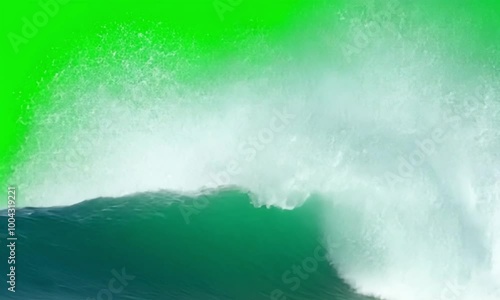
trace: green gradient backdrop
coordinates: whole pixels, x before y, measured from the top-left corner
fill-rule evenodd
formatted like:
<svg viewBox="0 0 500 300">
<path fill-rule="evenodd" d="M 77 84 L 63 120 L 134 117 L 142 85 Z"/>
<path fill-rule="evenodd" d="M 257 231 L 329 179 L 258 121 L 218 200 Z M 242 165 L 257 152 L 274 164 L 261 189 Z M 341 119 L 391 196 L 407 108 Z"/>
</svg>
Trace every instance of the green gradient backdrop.
<svg viewBox="0 0 500 300">
<path fill-rule="evenodd" d="M 1 47 L 2 71 L 1 104 L 0 159 L 2 163 L 0 182 L 6 182 L 16 164 L 16 154 L 24 139 L 25 134 L 30 128 L 30 117 L 33 112 L 29 106 L 30 101 L 60 69 L 58 64 L 79 42 L 98 37 L 97 33 L 104 27 L 118 26 L 122 24 L 131 24 L 138 29 L 146 29 L 153 24 L 162 23 L 169 27 L 177 29 L 177 34 L 185 34 L 203 45 L 205 50 L 224 53 L 224 44 L 231 45 L 227 41 L 241 37 L 241 32 L 247 32 L 255 27 L 264 27 L 272 30 L 278 34 L 288 26 L 293 18 L 305 13 L 310 5 L 310 1 L 295 0 L 289 1 L 246 0 L 219 15 L 212 0 L 182 1 L 99 1 L 70 1 L 66 4 L 58 3 L 57 13 L 49 17 L 47 24 L 38 28 L 38 32 L 33 37 L 18 45 L 17 52 L 12 44 L 9 34 L 14 33 L 22 36 L 23 17 L 32 20 L 33 16 L 42 10 L 41 3 L 54 3 L 45 1 L 12 1 L 2 4 Z M 165 31 L 165 37 L 173 33 Z"/>
<path fill-rule="evenodd" d="M 40 4 L 54 1 L 9 1 L 2 4 L 1 28 L 2 42 L 1 46 L 2 72 L 0 115 L 1 124 L 0 137 L 0 183 L 17 184 L 8 181 L 19 160 L 27 158 L 16 156 L 31 125 L 30 120 L 33 113 L 30 103 L 61 68 L 65 58 L 84 41 L 91 47 L 99 44 L 98 34 L 103 28 L 128 24 L 138 30 L 148 30 L 152 24 L 163 24 L 179 35 L 184 35 L 197 43 L 199 51 L 208 58 L 225 57 L 232 53 L 233 41 L 251 35 L 254 29 L 264 30 L 278 38 L 290 31 L 299 32 L 300 28 L 323 23 L 319 19 L 326 12 L 333 14 L 330 8 L 339 8 L 356 1 L 293 0 L 285 1 L 251 0 L 233 1 L 234 5 L 220 17 L 215 7 L 232 1 L 195 0 L 189 1 L 105 1 L 92 1 L 70 0 L 65 4 L 59 3 L 57 12 L 48 18 L 47 24 L 38 28 L 38 32 L 15 50 L 10 39 L 12 33 L 21 35 L 25 16 L 29 19 L 42 10 Z M 491 70 L 498 70 L 500 59 L 498 52 L 500 41 L 500 1 L 466 1 L 411 1 L 402 3 L 405 13 L 404 18 L 412 20 L 401 30 L 413 31 L 418 24 L 433 29 L 443 41 L 443 48 L 453 58 L 452 63 L 461 62 L 473 68 L 487 68 Z M 50 98 L 36 101 L 47 101 L 42 105 L 50 105 Z M 166 38 L 173 33 L 167 31 L 162 33 Z M 302 40 L 294 46 L 305 46 Z M 349 8 L 356 12 L 357 6 L 353 5 Z M 207 65 L 216 62 L 207 60 Z M 330 25 L 337 21 L 331 20 Z M 360 15 L 363 9 L 359 7 Z"/>
</svg>

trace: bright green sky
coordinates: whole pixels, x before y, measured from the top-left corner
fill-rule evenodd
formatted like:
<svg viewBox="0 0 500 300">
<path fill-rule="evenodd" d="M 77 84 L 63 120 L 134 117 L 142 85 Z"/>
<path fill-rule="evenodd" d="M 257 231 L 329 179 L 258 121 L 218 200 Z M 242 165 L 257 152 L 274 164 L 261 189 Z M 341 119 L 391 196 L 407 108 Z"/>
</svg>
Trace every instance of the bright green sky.
<svg viewBox="0 0 500 300">
<path fill-rule="evenodd" d="M 11 172 L 10 167 L 15 167 L 15 155 L 22 143 L 29 126 L 29 120 L 32 113 L 28 107 L 30 100 L 35 97 L 54 74 L 60 70 L 60 66 L 71 52 L 85 43 L 92 47 L 99 43 L 99 35 L 104 29 L 126 24 L 137 31 L 148 30 L 153 27 L 170 28 L 178 35 L 185 35 L 190 41 L 194 41 L 206 51 L 221 55 L 230 51 L 231 39 L 240 39 L 254 28 L 263 28 L 278 35 L 296 18 L 303 18 L 311 5 L 306 1 L 297 0 L 285 1 L 244 0 L 233 6 L 229 2 L 208 0 L 186 1 L 181 0 L 169 1 L 94 1 L 71 0 L 66 4 L 50 1 L 9 1 L 9 5 L 3 4 L 1 20 L 2 50 L 1 56 L 3 68 L 1 94 L 3 100 L 1 104 L 0 158 L 2 165 L 0 176 L 0 181 L 5 183 Z M 23 34 L 24 18 L 31 20 L 41 18 L 34 34 L 25 38 Z M 44 10 L 39 3 L 50 3 L 49 8 L 55 12 L 44 21 Z M 167 38 L 173 32 L 163 32 Z"/>
<path fill-rule="evenodd" d="M 305 0 L 272 1 L 264 0 L 231 0 L 120 1 L 73 0 L 56 2 L 52 1 L 21 1 L 2 3 L 1 30 L 2 39 L 1 50 L 2 76 L 0 114 L 1 125 L 0 134 L 0 182 L 6 183 L 17 163 L 15 159 L 23 159 L 16 156 L 30 127 L 29 120 L 33 113 L 29 101 L 47 101 L 48 107 L 50 99 L 38 97 L 49 81 L 62 67 L 76 49 L 80 49 L 84 46 L 97 49 L 101 43 L 99 34 L 105 30 L 126 24 L 138 32 L 152 30 L 166 38 L 174 34 L 187 43 L 196 42 L 199 54 L 208 58 L 227 57 L 234 53 L 235 41 L 246 38 L 254 33 L 264 32 L 279 39 L 291 32 L 305 32 L 308 26 L 323 23 L 318 18 L 324 15 L 326 6 L 340 8 L 343 1 Z M 473 67 L 488 66 L 493 69 L 499 66 L 500 58 L 498 54 L 500 39 L 500 2 L 496 1 L 418 1 L 417 5 L 404 3 L 402 7 L 405 12 L 406 30 L 410 32 L 420 25 L 437 32 L 450 55 L 456 58 L 461 57 L 464 64 Z M 31 22 L 38 17 L 38 23 L 32 36 L 24 37 L 25 18 Z M 45 12 L 39 3 L 51 3 L 55 12 L 44 21 Z M 307 36 L 302 36 L 300 41 L 289 43 L 289 47 L 307 47 Z M 352 8 L 352 12 L 356 13 L 356 8 Z"/>
</svg>

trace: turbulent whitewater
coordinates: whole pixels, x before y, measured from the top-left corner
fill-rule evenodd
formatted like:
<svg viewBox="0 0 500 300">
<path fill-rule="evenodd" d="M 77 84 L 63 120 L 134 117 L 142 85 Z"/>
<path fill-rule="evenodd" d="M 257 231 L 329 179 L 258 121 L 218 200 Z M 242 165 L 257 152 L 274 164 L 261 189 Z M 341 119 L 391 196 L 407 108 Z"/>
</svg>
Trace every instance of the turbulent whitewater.
<svg viewBox="0 0 500 300">
<path fill-rule="evenodd" d="M 109 272 L 125 268 L 134 277 L 120 296 L 130 299 L 269 299 L 344 299 L 431 300 L 494 300 L 500 298 L 500 83 L 498 68 L 488 64 L 468 64 L 466 48 L 451 56 L 443 38 L 457 24 L 450 21 L 449 28 L 415 24 L 420 12 L 396 3 L 389 15 L 380 13 L 388 8 L 365 7 L 336 12 L 314 26 L 297 28 L 287 39 L 276 41 L 263 33 L 239 42 L 232 57 L 216 61 L 214 57 L 190 55 L 181 46 L 185 41 L 159 39 L 153 32 L 139 33 L 126 27 L 104 30 L 103 46 L 93 52 L 82 46 L 39 97 L 50 100 L 51 105 L 37 108 L 23 154 L 37 152 L 17 168 L 11 180 L 17 184 L 25 208 L 19 212 L 19 231 L 25 235 L 19 280 L 37 290 L 25 299 L 49 299 L 47 295 L 60 295 L 59 299 L 77 299 L 75 295 L 94 297 L 113 275 Z M 293 274 L 293 267 L 312 257 L 316 265 L 306 278 Z M 324 260 L 314 259 L 317 246 L 324 252 Z M 330 26 L 332 18 L 344 20 L 339 26 Z M 51 268 L 38 268 L 49 259 Z M 490 48 L 490 55 L 498 55 L 498 48 Z M 298 36 L 304 43 L 292 42 Z M 365 31 L 372 25 L 378 30 Z"/>
</svg>

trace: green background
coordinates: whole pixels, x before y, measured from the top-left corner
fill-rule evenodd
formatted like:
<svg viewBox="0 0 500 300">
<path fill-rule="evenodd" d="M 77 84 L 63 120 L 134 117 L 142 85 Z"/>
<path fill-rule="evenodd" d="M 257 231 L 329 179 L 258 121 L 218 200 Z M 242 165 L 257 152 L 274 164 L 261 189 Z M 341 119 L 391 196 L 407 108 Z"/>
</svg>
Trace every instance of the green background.
<svg viewBox="0 0 500 300">
<path fill-rule="evenodd" d="M 38 32 L 25 43 L 21 43 L 16 51 L 9 38 L 10 32 L 22 36 L 23 18 L 31 20 L 35 14 L 43 10 L 41 3 L 54 3 L 54 1 L 12 1 L 2 4 L 1 29 L 2 42 L 1 47 L 2 80 L 1 91 L 2 100 L 0 108 L 1 129 L 0 134 L 0 157 L 1 165 L 0 182 L 8 182 L 10 174 L 20 158 L 16 154 L 31 126 L 30 122 L 33 112 L 30 108 L 29 104 L 60 69 L 69 53 L 83 43 L 87 43 L 90 48 L 99 44 L 99 33 L 104 28 L 126 24 L 137 30 L 146 30 L 158 24 L 171 30 L 163 33 L 166 37 L 172 34 L 183 35 L 197 42 L 199 49 L 221 56 L 231 51 L 232 40 L 243 38 L 242 33 L 247 34 L 251 33 L 253 28 L 263 28 L 279 35 L 293 19 L 304 15 L 313 5 L 308 1 L 280 1 L 246 0 L 224 12 L 222 19 L 218 14 L 213 0 L 183 1 L 84 1 L 74 0 L 64 4 L 57 2 L 58 12 L 50 16 L 46 25 L 38 28 Z M 49 103 L 51 99 L 43 99 Z M 41 101 L 39 96 L 36 101 Z"/>
<path fill-rule="evenodd" d="M 101 36 L 103 29 L 124 26 L 139 31 L 151 30 L 167 39 L 174 35 L 185 44 L 196 43 L 196 50 L 185 52 L 187 56 L 200 57 L 197 68 L 180 79 L 197 81 L 194 75 L 209 71 L 212 65 L 220 63 L 232 55 L 237 56 L 238 41 L 263 32 L 277 40 L 288 40 L 284 47 L 301 49 L 316 47 L 318 42 L 308 38 L 307 33 L 308 28 L 335 25 L 334 11 L 347 7 L 352 14 L 363 15 L 364 9 L 360 1 L 323 1 L 291 0 L 287 1 L 243 0 L 233 6 L 220 17 L 214 5 L 230 1 L 199 0 L 193 1 L 86 1 L 72 0 L 65 4 L 58 3 L 58 12 L 49 17 L 46 25 L 38 28 L 38 32 L 15 50 L 8 37 L 13 33 L 21 35 L 24 17 L 30 20 L 42 10 L 41 3 L 51 3 L 55 1 L 8 1 L 1 4 L 1 54 L 2 76 L 0 114 L 1 125 L 0 134 L 0 182 L 5 185 L 18 183 L 9 181 L 16 166 L 28 157 L 19 155 L 19 150 L 24 144 L 26 135 L 36 125 L 32 123 L 33 105 L 50 107 L 50 97 L 41 97 L 51 79 L 68 63 L 76 48 L 98 49 L 102 43 Z M 496 1 L 417 1 L 399 2 L 402 9 L 401 16 L 393 16 L 403 19 L 400 30 L 410 36 L 417 33 L 419 26 L 429 29 L 441 39 L 439 50 L 450 59 L 450 65 L 461 64 L 474 69 L 486 68 L 497 72 L 500 65 L 499 45 L 500 41 L 500 3 Z M 302 31 L 304 36 L 292 36 Z M 384 1 L 367 1 L 378 4 Z"/>
</svg>

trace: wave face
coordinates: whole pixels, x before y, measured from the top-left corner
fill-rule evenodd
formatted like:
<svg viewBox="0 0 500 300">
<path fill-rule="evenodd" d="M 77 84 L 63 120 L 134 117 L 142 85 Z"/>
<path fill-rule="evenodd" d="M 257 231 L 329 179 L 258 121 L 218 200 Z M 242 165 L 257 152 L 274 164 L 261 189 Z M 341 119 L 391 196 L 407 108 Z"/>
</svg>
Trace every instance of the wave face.
<svg viewBox="0 0 500 300">
<path fill-rule="evenodd" d="M 122 265 L 138 276 L 136 286 L 130 285 L 131 296 L 148 298 L 144 291 L 154 291 L 182 299 L 188 295 L 205 299 L 250 295 L 256 298 L 280 288 L 289 297 L 322 299 L 355 297 L 343 282 L 360 294 L 391 300 L 494 300 L 500 298 L 500 101 L 500 59 L 497 32 L 487 33 L 484 28 L 500 28 L 497 17 L 485 3 L 467 9 L 452 2 L 413 4 L 395 1 L 383 6 L 372 1 L 354 1 L 337 8 L 324 3 L 309 19 L 298 21 L 278 34 L 257 28 L 237 39 L 222 39 L 227 52 L 210 51 L 185 37 L 171 34 L 172 30 L 157 24 L 145 30 L 128 25 L 99 29 L 99 41 L 82 42 L 65 62 L 58 62 L 58 71 L 29 107 L 35 113 L 10 182 L 17 183 L 22 206 L 38 207 L 24 210 L 19 227 L 26 226 L 28 246 L 45 251 L 25 258 L 27 268 L 33 268 L 47 256 L 80 258 L 74 261 L 67 259 L 46 270 L 37 269 L 43 278 L 71 278 L 67 270 L 80 268 L 87 281 L 84 292 L 90 297 L 105 273 Z M 193 224 L 186 226 L 181 210 L 165 204 L 180 196 L 155 194 L 162 189 L 189 196 L 230 185 L 251 192 L 253 204 L 268 208 L 252 208 L 244 195 L 232 195 L 245 201 L 219 200 L 192 216 Z M 328 262 L 295 294 L 280 279 L 284 270 L 310 256 L 319 238 L 327 240 Z M 69 295 L 75 287 L 67 283 L 49 286 Z M 60 250 L 42 248 L 53 240 Z M 321 197 L 321 210 L 310 201 Z M 248 286 L 241 276 L 250 276 Z M 34 284 L 42 278 L 29 278 Z"/>
<path fill-rule="evenodd" d="M 106 299 L 107 295 L 100 290 L 110 290 L 109 283 L 118 271 L 125 283 L 120 287 L 121 281 L 112 284 L 119 292 L 112 295 L 119 299 L 270 299 L 274 294 L 277 299 L 370 299 L 358 295 L 338 276 L 328 261 L 328 246 L 318 218 L 322 210 L 322 202 L 316 198 L 300 208 L 291 211 L 254 206 L 249 194 L 236 190 L 218 190 L 194 197 L 163 192 L 140 194 L 119 198 L 101 198 L 66 207 L 46 208 L 25 208 L 18 212 L 18 232 L 22 232 L 18 252 L 24 258 L 17 261 L 18 287 L 15 299 Z M 1 216 L 0 221 L 6 221 L 7 216 Z M 293 268 L 300 268 L 296 275 Z"/>
</svg>

